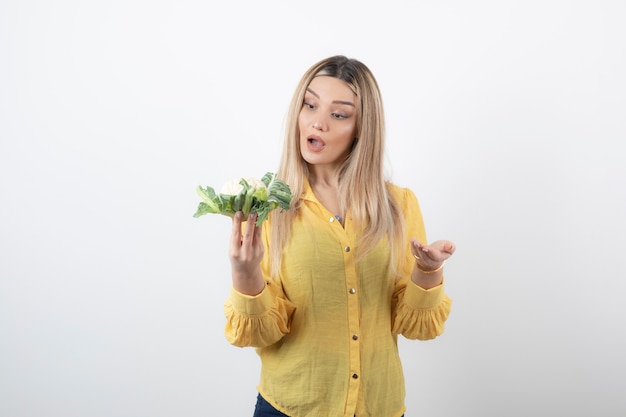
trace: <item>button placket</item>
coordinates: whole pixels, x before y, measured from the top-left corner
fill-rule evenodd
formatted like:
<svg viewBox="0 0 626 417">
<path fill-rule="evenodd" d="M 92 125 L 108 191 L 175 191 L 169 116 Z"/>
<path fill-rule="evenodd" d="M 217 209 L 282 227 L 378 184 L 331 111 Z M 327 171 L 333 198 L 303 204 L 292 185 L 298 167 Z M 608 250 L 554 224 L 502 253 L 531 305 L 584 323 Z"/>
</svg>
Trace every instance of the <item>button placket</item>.
<svg viewBox="0 0 626 417">
<path fill-rule="evenodd" d="M 349 370 L 350 388 L 347 402 L 356 404 L 361 383 L 360 375 L 361 369 L 361 356 L 360 327 L 359 320 L 360 314 L 358 284 L 358 273 L 354 250 L 353 246 L 357 238 L 353 232 L 352 227 L 352 223 L 348 221 L 342 226 L 338 219 L 329 216 L 328 219 L 329 224 L 338 239 L 339 249 L 342 253 L 344 262 L 345 272 L 345 286 L 348 315 L 348 321 L 345 336 L 350 341 L 349 346 Z"/>
</svg>

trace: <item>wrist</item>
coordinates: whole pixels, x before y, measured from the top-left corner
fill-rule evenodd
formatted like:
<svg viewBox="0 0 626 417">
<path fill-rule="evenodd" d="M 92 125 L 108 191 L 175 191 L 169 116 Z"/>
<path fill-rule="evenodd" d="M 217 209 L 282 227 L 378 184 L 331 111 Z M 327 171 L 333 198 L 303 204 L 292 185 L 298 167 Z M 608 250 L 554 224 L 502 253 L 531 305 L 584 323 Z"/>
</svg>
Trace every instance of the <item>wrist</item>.
<svg viewBox="0 0 626 417">
<path fill-rule="evenodd" d="M 232 273 L 232 279 L 233 287 L 238 291 L 244 294 L 252 296 L 256 295 L 263 291 L 265 284 L 260 268 L 257 268 L 252 271 L 238 271 L 233 268 Z"/>
<path fill-rule="evenodd" d="M 418 262 L 416 262 L 416 267 L 421 273 L 426 274 L 432 274 L 438 272 L 443 269 L 444 265 L 445 265 L 445 261 L 438 266 L 433 268 L 424 267 L 420 266 Z"/>
</svg>

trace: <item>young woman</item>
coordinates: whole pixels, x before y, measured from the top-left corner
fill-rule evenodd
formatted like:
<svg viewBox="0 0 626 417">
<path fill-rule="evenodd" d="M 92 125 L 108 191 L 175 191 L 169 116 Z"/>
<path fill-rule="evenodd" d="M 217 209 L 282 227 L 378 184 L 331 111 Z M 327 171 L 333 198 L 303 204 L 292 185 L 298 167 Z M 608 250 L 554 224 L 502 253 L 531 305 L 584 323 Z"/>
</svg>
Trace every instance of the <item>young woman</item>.
<svg viewBox="0 0 626 417">
<path fill-rule="evenodd" d="M 414 192 L 390 183 L 383 174 L 384 134 L 384 112 L 378 84 L 369 69 L 358 60 L 336 55 L 316 63 L 303 76 L 292 100 L 287 121 L 285 142 L 278 174 L 292 188 L 292 209 L 281 213 L 276 209 L 262 227 L 255 227 L 256 216 L 242 220 L 240 212 L 233 220 L 229 250 L 232 272 L 232 292 L 225 304 L 227 340 L 235 346 L 256 346 L 262 365 L 255 417 L 279 416 L 302 417 L 399 417 L 405 412 L 405 387 L 396 336 L 423 340 L 432 339 L 443 332 L 451 303 L 443 288 L 443 265 L 456 249 L 452 242 L 442 240 L 427 244 L 421 212 Z"/>
</svg>

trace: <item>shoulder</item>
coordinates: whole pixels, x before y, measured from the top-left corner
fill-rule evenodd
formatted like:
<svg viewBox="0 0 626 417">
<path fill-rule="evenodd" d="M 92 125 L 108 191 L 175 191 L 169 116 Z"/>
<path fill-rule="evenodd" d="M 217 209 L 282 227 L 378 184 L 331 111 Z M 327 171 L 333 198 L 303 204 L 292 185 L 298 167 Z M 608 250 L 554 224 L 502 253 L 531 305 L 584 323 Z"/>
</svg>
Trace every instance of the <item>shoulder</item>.
<svg viewBox="0 0 626 417">
<path fill-rule="evenodd" d="M 387 188 L 390 195 L 396 202 L 399 206 L 404 207 L 408 205 L 417 203 L 417 198 L 414 192 L 409 188 L 400 186 L 391 182 L 387 182 Z"/>
</svg>

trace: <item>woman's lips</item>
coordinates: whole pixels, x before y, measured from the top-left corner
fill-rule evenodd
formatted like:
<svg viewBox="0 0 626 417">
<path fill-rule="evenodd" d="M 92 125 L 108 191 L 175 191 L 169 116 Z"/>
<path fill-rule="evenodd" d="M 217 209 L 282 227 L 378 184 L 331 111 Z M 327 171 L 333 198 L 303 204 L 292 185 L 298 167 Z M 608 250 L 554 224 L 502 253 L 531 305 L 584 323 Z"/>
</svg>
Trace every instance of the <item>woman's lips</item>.
<svg viewBox="0 0 626 417">
<path fill-rule="evenodd" d="M 307 138 L 307 145 L 310 150 L 314 152 L 318 152 L 322 150 L 325 146 L 325 142 L 320 138 L 315 136 L 311 136 Z"/>
</svg>

